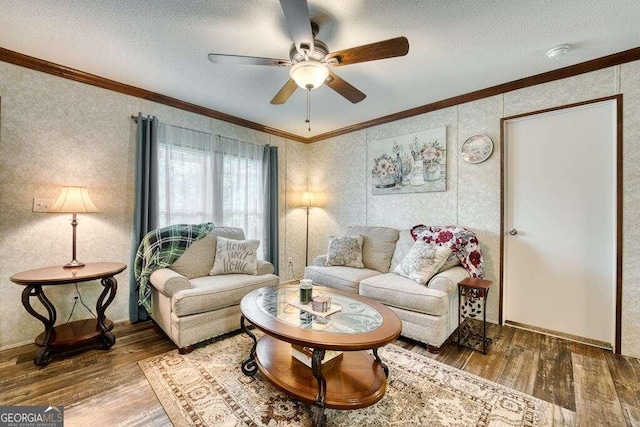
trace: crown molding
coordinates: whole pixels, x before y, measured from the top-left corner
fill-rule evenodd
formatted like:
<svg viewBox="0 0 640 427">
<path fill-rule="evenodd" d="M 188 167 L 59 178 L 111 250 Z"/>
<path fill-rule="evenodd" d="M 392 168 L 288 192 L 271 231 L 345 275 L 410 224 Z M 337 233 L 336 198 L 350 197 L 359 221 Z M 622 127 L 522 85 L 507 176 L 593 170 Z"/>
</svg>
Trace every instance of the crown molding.
<svg viewBox="0 0 640 427">
<path fill-rule="evenodd" d="M 121 93 L 155 102 L 273 135 L 303 143 L 313 143 L 371 127 L 465 103 L 532 86 L 566 78 L 633 61 L 640 59 L 640 47 L 631 49 L 581 63 L 509 82 L 442 100 L 342 128 L 307 138 L 187 102 L 133 86 L 33 57 L 0 47 L 0 61 L 10 63 L 49 74 Z"/>
<path fill-rule="evenodd" d="M 237 125 L 300 142 L 309 142 L 306 138 L 217 111 L 147 90 L 108 79 L 68 67 L 26 55 L 0 47 L 0 61 L 6 62 L 60 77 L 106 89 L 155 102 Z"/>
<path fill-rule="evenodd" d="M 371 120 L 352 125 L 308 138 L 307 142 L 312 143 L 386 123 L 473 101 L 524 88 L 574 76 L 633 61 L 640 59 L 640 47 L 631 49 L 574 65 L 520 79 L 472 92 L 442 100 Z"/>
</svg>

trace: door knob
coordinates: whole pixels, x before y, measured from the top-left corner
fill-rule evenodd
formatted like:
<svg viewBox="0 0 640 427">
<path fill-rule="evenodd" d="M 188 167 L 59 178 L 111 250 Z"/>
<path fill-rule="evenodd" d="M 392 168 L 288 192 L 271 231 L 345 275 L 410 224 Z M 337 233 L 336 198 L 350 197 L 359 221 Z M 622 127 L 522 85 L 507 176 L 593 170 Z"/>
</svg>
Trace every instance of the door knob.
<svg viewBox="0 0 640 427">
<path fill-rule="evenodd" d="M 513 228 L 508 231 L 509 235 L 510 235 L 514 236 L 518 234 L 518 233 L 517 229 Z"/>
</svg>

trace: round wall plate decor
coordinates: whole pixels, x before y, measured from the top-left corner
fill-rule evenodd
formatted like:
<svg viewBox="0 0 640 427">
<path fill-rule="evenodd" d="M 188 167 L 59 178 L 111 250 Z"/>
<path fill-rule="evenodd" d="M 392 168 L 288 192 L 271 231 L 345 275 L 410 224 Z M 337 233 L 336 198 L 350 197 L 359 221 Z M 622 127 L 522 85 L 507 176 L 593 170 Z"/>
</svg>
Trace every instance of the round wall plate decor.
<svg viewBox="0 0 640 427">
<path fill-rule="evenodd" d="M 464 160 L 470 163 L 480 163 L 489 158 L 493 150 L 493 142 L 487 135 L 476 135 L 467 139 L 461 146 L 461 155 Z"/>
</svg>

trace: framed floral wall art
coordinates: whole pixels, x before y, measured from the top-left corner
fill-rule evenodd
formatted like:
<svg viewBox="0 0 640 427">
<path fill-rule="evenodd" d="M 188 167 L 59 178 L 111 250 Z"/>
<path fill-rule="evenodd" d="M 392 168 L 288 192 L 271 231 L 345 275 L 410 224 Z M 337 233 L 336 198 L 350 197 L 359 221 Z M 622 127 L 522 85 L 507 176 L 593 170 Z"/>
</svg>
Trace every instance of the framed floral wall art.
<svg viewBox="0 0 640 427">
<path fill-rule="evenodd" d="M 433 129 L 371 142 L 369 150 L 369 162 L 372 180 L 372 195 L 446 191 L 446 127 Z"/>
</svg>

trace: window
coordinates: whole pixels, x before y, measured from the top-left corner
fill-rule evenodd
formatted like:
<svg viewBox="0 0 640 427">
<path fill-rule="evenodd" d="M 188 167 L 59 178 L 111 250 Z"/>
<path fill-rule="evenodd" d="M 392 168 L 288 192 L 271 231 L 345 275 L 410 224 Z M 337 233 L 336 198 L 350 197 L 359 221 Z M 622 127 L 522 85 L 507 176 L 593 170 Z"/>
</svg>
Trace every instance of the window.
<svg viewBox="0 0 640 427">
<path fill-rule="evenodd" d="M 238 227 L 243 229 L 247 239 L 256 239 L 262 241 L 258 251 L 258 258 L 264 258 L 265 224 L 266 220 L 264 207 L 265 189 L 263 165 L 264 147 L 220 137 L 213 138 L 211 134 L 167 125 L 160 124 L 158 136 L 159 150 L 159 225 L 164 226 L 172 224 L 212 222 L 218 226 Z"/>
</svg>

